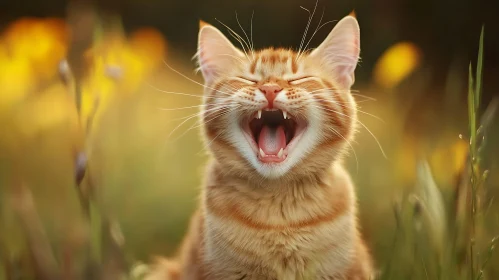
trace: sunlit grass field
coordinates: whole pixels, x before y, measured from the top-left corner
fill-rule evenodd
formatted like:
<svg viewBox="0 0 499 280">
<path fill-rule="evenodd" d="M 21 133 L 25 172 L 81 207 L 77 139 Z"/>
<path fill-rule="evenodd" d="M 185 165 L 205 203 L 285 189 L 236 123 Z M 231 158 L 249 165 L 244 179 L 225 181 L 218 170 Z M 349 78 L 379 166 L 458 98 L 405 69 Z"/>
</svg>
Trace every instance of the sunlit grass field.
<svg viewBox="0 0 499 280">
<path fill-rule="evenodd" d="M 167 41 L 154 31 L 146 29 L 125 37 L 114 28 L 103 29 L 88 42 L 89 51 L 80 51 L 81 60 L 69 60 L 70 66 L 79 65 L 84 71 L 73 70 L 69 83 L 60 62 L 77 47 L 67 43 L 62 22 L 33 20 L 18 23 L 3 34 L 0 46 L 0 279 L 42 279 L 48 270 L 73 279 L 100 279 L 94 273 L 112 271 L 104 279 L 118 279 L 136 263 L 149 261 L 153 255 L 173 255 L 186 230 L 190 216 L 196 207 L 207 154 L 201 137 L 198 113 L 202 95 L 202 81 L 189 54 L 169 48 Z M 499 279 L 499 254 L 494 252 L 495 236 L 499 235 L 499 209 L 494 197 L 499 194 L 498 119 L 493 115 L 497 100 L 469 108 L 469 80 L 460 78 L 469 73 L 449 73 L 443 92 L 429 87 L 425 62 L 417 47 L 408 42 L 400 42 L 389 49 L 380 57 L 370 80 L 358 80 L 353 91 L 359 104 L 361 125 L 346 162 L 357 188 L 362 230 L 374 257 L 382 279 Z M 82 183 L 75 182 L 75 162 L 82 150 L 88 160 Z M 478 93 L 477 58 L 472 56 L 472 100 Z M 488 178 L 483 184 L 475 179 L 476 191 L 471 185 L 471 164 L 477 178 L 488 169 Z M 483 127 L 475 137 L 469 124 L 473 116 Z M 467 160 L 475 138 L 476 160 Z M 420 100 L 423 93 L 429 92 L 441 98 Z M 80 93 L 82 103 L 79 113 L 74 102 Z M 25 39 L 31 35 L 39 36 L 36 44 Z M 75 81 L 80 82 L 81 93 L 74 92 Z M 121 264 L 109 269 L 109 259 Z M 472 204 L 476 205 L 476 213 L 470 214 Z M 54 261 L 40 263 L 40 258 Z"/>
</svg>

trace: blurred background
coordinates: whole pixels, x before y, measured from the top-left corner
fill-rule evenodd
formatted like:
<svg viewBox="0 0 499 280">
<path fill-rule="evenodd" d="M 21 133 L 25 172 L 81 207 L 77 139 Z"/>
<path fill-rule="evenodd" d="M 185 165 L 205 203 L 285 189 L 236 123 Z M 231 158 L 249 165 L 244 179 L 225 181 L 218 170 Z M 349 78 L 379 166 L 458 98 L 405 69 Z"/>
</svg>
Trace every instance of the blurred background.
<svg viewBox="0 0 499 280">
<path fill-rule="evenodd" d="M 122 263 L 149 261 L 152 255 L 172 255 L 181 241 L 198 200 L 206 155 L 199 129 L 198 112 L 202 94 L 202 77 L 195 72 L 194 56 L 200 18 L 228 33 L 222 22 L 242 35 L 252 29 L 255 49 L 271 46 L 298 48 L 310 15 L 317 2 L 300 0 L 189 1 L 131 0 L 99 0 L 88 10 L 87 2 L 52 0 L 0 1 L 0 260 L 0 279 L 31 279 L 41 270 L 36 251 L 45 240 L 57 266 L 77 271 L 87 259 L 104 264 L 110 255 L 104 236 L 106 220 Z M 468 270 L 484 271 L 483 279 L 499 279 L 499 253 L 494 254 L 495 236 L 499 234 L 499 208 L 493 199 L 499 192 L 499 132 L 498 119 L 493 113 L 499 97 L 499 1 L 448 1 L 412 0 L 342 1 L 320 0 L 307 35 L 311 47 L 317 46 L 331 30 L 335 22 L 354 10 L 361 27 L 361 61 L 356 71 L 355 97 L 359 103 L 361 128 L 346 162 L 358 191 L 362 229 L 384 279 L 482 279 Z M 475 229 L 471 226 L 469 214 L 470 197 L 468 152 L 470 136 L 468 104 L 469 65 L 475 78 L 482 24 L 484 32 L 481 104 L 476 113 L 484 126 L 480 134 L 480 172 L 488 170 L 488 178 L 480 187 Z M 88 162 L 84 180 L 75 184 L 75 170 L 84 150 Z M 81 90 L 81 111 L 77 112 L 70 90 L 75 85 Z M 474 236 L 476 258 L 471 265 L 468 254 L 470 236 Z M 72 70 L 72 81 L 67 79 L 62 62 L 66 57 Z M 321 29 L 310 39 L 323 15 L 322 22 L 335 21 Z"/>
</svg>

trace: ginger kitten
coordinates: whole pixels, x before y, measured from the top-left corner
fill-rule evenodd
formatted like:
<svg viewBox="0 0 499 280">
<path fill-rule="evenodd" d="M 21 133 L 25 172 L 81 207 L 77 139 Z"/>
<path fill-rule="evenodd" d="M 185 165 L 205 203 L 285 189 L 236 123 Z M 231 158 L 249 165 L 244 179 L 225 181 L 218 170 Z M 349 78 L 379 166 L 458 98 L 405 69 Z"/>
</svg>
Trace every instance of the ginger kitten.
<svg viewBox="0 0 499 280">
<path fill-rule="evenodd" d="M 296 52 L 291 50 L 270 48 L 257 51 L 236 49 L 217 28 L 201 22 L 198 46 L 198 60 L 205 82 L 203 130 L 212 158 L 207 167 L 199 211 L 194 215 L 177 264 L 165 260 L 157 264 L 147 279 L 224 280 L 250 280 L 347 279 L 358 280 L 371 279 L 373 269 L 370 256 L 358 231 L 356 197 L 351 180 L 341 163 L 341 158 L 354 134 L 356 121 L 356 104 L 350 92 L 359 55 L 359 27 L 355 17 L 347 16 L 338 23 L 320 46 L 310 52 Z"/>
</svg>

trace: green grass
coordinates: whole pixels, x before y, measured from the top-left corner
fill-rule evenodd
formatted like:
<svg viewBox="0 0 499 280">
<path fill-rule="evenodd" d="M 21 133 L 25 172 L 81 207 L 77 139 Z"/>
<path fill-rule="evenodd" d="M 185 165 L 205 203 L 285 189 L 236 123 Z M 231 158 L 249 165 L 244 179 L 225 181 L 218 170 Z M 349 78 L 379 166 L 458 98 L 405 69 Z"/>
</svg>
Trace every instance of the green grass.
<svg viewBox="0 0 499 280">
<path fill-rule="evenodd" d="M 452 191 L 448 193 L 438 188 L 429 167 L 425 160 L 420 161 L 418 175 L 413 191 L 407 194 L 401 202 L 397 202 L 393 208 L 396 222 L 395 234 L 388 253 L 393 256 L 386 260 L 381 272 L 381 279 L 468 279 L 472 280 L 485 279 L 496 279 L 486 275 L 499 237 L 492 237 L 499 232 L 487 232 L 486 224 L 493 220 L 486 220 L 488 206 L 484 202 L 486 198 L 486 181 L 489 171 L 484 169 L 482 155 L 487 152 L 486 140 L 488 136 L 487 133 L 497 106 L 496 102 L 491 103 L 490 107 L 485 111 L 484 117 L 479 118 L 481 110 L 482 81 L 484 29 L 482 28 L 476 69 L 474 72 L 470 63 L 469 70 L 468 93 L 468 110 L 469 136 L 468 165 L 464 166 Z"/>
</svg>

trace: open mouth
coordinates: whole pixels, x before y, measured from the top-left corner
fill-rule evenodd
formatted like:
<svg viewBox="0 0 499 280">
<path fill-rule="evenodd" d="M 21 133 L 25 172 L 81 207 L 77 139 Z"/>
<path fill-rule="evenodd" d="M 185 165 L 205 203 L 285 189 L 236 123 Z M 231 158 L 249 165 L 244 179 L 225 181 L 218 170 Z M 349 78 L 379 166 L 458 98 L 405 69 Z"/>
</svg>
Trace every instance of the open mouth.
<svg viewBox="0 0 499 280">
<path fill-rule="evenodd" d="M 285 111 L 278 109 L 264 109 L 254 113 L 252 117 L 243 121 L 243 129 L 246 138 L 260 161 L 266 163 L 278 163 L 283 162 L 294 147 L 306 128 L 306 121 L 297 119 Z"/>
</svg>

